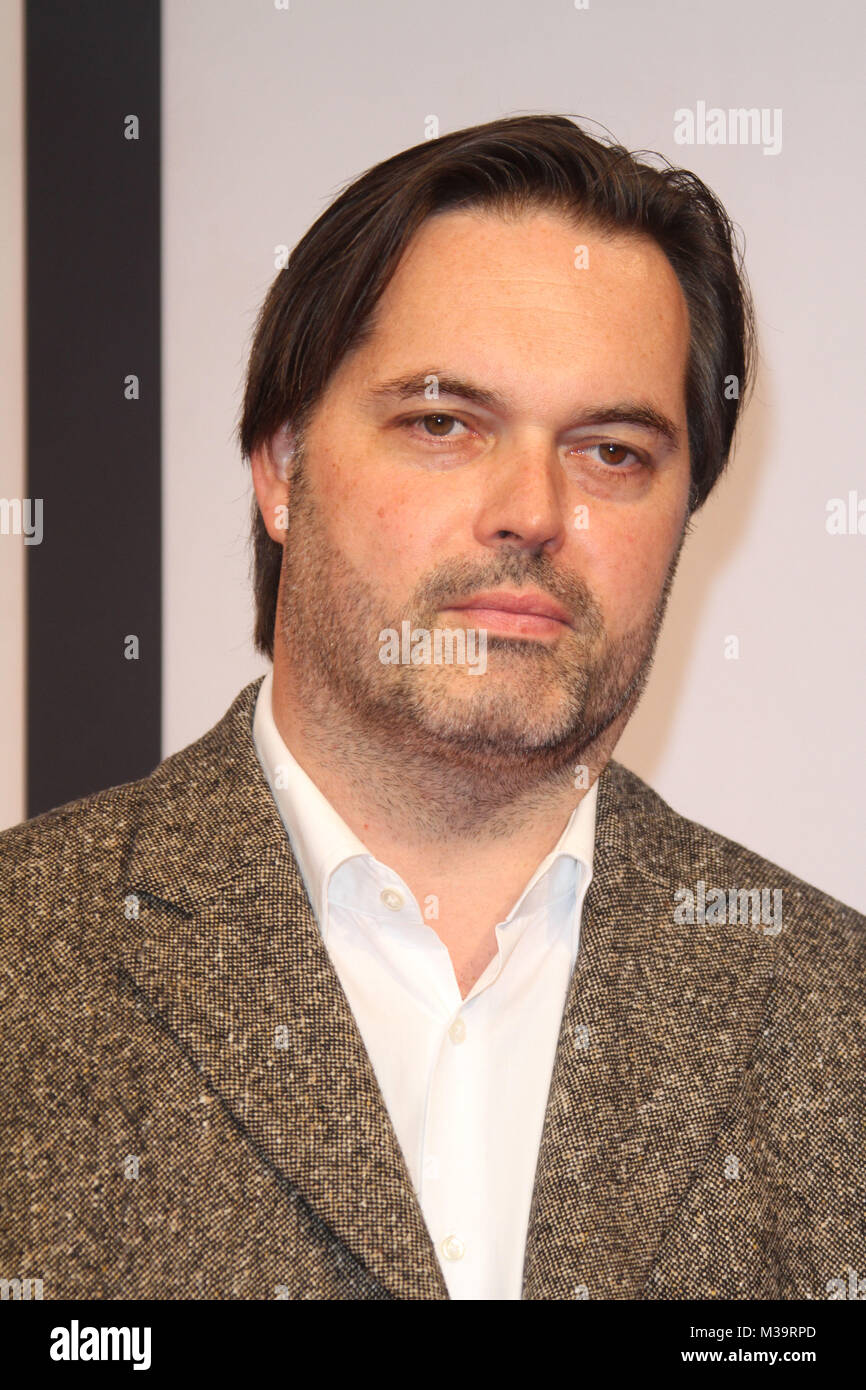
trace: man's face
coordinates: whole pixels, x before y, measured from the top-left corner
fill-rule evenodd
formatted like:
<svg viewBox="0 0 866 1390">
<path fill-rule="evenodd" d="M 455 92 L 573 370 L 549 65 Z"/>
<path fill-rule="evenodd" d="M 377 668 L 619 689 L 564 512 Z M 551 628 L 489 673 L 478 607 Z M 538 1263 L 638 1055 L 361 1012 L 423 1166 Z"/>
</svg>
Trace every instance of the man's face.
<svg viewBox="0 0 866 1390">
<path fill-rule="evenodd" d="M 437 757 L 487 756 L 564 766 L 636 699 L 647 673 L 687 515 L 689 464 L 684 390 L 689 328 L 687 306 L 671 266 L 650 238 L 603 235 L 546 210 L 510 218 L 479 210 L 442 213 L 422 225 L 377 307 L 371 333 L 336 371 L 308 423 L 295 481 L 287 488 L 253 461 L 258 495 L 269 531 L 285 548 L 275 648 L 275 666 L 291 666 L 294 680 L 339 702 L 361 732 L 364 725 Z M 383 629 L 399 632 L 405 619 L 414 631 L 461 627 L 486 633 L 486 670 L 473 674 L 469 664 L 382 664 Z M 506 612 L 497 606 L 516 598 L 549 609 L 546 615 Z M 273 508 L 288 500 L 288 531 L 272 527 Z"/>
</svg>

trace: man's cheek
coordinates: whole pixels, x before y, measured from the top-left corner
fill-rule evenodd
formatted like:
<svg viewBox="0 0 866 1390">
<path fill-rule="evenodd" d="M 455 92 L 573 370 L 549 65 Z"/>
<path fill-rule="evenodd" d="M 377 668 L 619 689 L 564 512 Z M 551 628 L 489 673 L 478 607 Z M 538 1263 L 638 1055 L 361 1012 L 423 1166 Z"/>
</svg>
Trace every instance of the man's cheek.
<svg viewBox="0 0 866 1390">
<path fill-rule="evenodd" d="M 656 558 L 641 545 L 626 542 L 618 535 L 615 544 L 605 544 L 602 539 L 578 560 L 578 572 L 601 601 L 612 601 L 615 607 L 618 599 L 625 601 L 632 595 L 639 595 L 650 583 L 650 575 L 654 570 Z"/>
<path fill-rule="evenodd" d="M 586 581 L 601 606 L 607 631 L 610 637 L 619 636 L 645 621 L 654 608 L 664 577 L 664 569 L 658 571 L 657 556 L 639 551 L 622 552 L 608 560 L 595 576 L 584 574 Z"/>
<path fill-rule="evenodd" d="M 405 504 L 399 493 L 382 499 L 369 519 L 366 530 L 367 550 L 373 570 L 384 578 L 386 567 L 388 576 L 397 571 L 406 572 L 424 569 L 425 554 L 432 554 L 434 558 L 430 563 L 435 563 L 437 548 L 434 538 L 436 530 L 427 503 Z M 441 546 L 447 543 L 447 533 L 441 537 Z"/>
</svg>

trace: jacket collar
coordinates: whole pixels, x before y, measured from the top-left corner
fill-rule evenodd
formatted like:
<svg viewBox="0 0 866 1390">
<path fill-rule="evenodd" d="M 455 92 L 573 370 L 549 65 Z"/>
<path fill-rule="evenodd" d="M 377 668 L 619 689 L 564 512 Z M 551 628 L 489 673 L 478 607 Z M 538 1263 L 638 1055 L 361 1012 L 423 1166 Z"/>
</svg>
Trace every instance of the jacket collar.
<svg viewBox="0 0 866 1390">
<path fill-rule="evenodd" d="M 139 918 L 131 922 L 120 971 L 214 1091 L 278 1180 L 289 1185 L 395 1299 L 447 1299 L 447 1288 L 366 1049 L 314 918 L 299 870 L 253 745 L 252 722 L 261 677 L 241 691 L 223 718 L 202 739 L 167 759 L 142 783 L 122 892 L 140 897 Z M 566 999 L 539 1154 L 524 1267 L 524 1298 L 638 1297 L 695 1168 L 705 1157 L 721 1118 L 735 1097 L 758 1030 L 772 971 L 772 943 L 748 928 L 675 925 L 674 891 L 713 871 L 695 831 L 635 776 L 613 761 L 599 779 L 593 878 L 584 903 L 579 954 Z"/>
</svg>

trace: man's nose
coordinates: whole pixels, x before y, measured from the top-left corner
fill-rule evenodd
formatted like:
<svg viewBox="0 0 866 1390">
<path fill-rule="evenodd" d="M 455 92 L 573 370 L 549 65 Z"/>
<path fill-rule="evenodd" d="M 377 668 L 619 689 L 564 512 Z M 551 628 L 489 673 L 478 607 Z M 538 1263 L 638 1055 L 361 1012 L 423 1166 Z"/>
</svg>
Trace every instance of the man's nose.
<svg viewBox="0 0 866 1390">
<path fill-rule="evenodd" d="M 534 551 L 545 548 L 552 553 L 559 549 L 565 540 L 567 525 L 565 483 L 554 443 L 540 434 L 535 437 L 500 443 L 487 460 L 488 469 L 484 482 L 484 490 L 475 525 L 477 539 L 487 546 L 495 546 L 500 542 Z"/>
</svg>

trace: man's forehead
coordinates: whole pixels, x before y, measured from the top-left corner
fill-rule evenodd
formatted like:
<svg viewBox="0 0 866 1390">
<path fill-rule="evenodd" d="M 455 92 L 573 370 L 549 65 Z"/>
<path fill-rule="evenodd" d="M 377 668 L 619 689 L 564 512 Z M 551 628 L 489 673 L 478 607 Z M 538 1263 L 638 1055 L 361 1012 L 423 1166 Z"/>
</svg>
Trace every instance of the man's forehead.
<svg viewBox="0 0 866 1390">
<path fill-rule="evenodd" d="M 607 315 L 626 322 L 653 320 L 659 330 L 667 325 L 675 336 L 687 332 L 688 310 L 676 276 L 662 249 L 648 236 L 603 231 L 590 224 L 582 225 L 553 210 L 536 209 L 508 218 L 489 210 L 473 209 L 442 212 L 424 222 L 411 242 L 379 302 L 374 325 L 387 332 L 389 319 L 447 316 L 448 323 L 465 321 L 469 315 L 490 315 L 513 320 L 514 332 L 533 331 L 532 319 L 545 320 L 544 332 L 556 331 L 556 316 L 572 317 L 576 328 L 587 314 Z"/>
<path fill-rule="evenodd" d="M 579 396 L 583 403 L 653 396 L 669 415 L 685 404 L 675 399 L 684 380 L 689 334 L 688 312 L 675 275 L 662 251 L 648 238 L 591 234 L 588 268 L 574 266 L 577 233 L 564 217 L 547 211 L 506 218 L 473 210 L 441 214 L 424 224 L 378 304 L 358 353 L 352 353 L 337 377 L 358 376 L 364 388 L 417 372 L 426 361 L 441 364 L 445 372 L 524 401 L 528 391 L 541 407 L 545 398 L 557 410 L 565 397 Z M 653 278 L 654 263 L 663 271 Z"/>
</svg>

